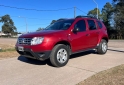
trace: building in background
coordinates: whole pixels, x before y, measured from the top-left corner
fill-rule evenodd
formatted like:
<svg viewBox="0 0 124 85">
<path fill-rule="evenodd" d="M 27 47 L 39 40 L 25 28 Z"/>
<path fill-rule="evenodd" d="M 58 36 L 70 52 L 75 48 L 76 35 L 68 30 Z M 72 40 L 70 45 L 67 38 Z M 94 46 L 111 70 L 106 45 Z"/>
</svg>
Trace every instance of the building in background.
<svg viewBox="0 0 124 85">
<path fill-rule="evenodd" d="M 0 36 L 1 36 L 8 35 L 6 34 L 1 31 L 0 32 Z"/>
</svg>

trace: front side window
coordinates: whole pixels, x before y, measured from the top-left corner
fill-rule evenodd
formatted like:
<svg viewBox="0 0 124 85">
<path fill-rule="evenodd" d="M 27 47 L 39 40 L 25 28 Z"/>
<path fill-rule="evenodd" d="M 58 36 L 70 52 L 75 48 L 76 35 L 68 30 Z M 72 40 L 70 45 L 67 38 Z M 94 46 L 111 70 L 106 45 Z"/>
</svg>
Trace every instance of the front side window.
<svg viewBox="0 0 124 85">
<path fill-rule="evenodd" d="M 89 30 L 93 30 L 97 29 L 95 24 L 94 20 L 88 20 Z"/>
<path fill-rule="evenodd" d="M 78 28 L 79 30 L 79 32 L 86 31 L 86 25 L 84 20 L 82 20 L 78 21 L 75 25 L 75 28 Z"/>
<path fill-rule="evenodd" d="M 45 28 L 45 30 L 66 30 L 71 26 L 74 21 L 75 20 L 61 20 L 63 21 L 58 21 L 52 24 Z"/>
</svg>

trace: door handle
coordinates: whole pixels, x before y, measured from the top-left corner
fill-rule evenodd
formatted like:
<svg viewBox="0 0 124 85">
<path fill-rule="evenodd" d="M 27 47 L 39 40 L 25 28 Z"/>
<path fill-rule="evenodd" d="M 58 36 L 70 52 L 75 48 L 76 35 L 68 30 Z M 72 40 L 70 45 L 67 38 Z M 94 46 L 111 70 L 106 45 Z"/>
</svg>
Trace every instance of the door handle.
<svg viewBox="0 0 124 85">
<path fill-rule="evenodd" d="M 86 34 L 86 36 L 90 36 L 90 34 Z"/>
<path fill-rule="evenodd" d="M 100 34 L 100 32 L 97 32 L 97 34 Z"/>
</svg>

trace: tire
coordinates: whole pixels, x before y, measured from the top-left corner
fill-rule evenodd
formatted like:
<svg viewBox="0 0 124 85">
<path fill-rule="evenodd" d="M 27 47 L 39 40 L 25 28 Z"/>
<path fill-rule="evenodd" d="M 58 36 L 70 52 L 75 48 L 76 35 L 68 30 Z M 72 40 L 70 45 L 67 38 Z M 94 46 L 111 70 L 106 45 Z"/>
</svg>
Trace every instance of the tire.
<svg viewBox="0 0 124 85">
<path fill-rule="evenodd" d="M 56 67 L 60 67 L 64 66 L 68 63 L 69 57 L 69 49 L 67 48 L 68 47 L 62 44 L 59 44 L 55 46 L 52 51 L 50 55 L 50 61 L 52 65 Z"/>
<path fill-rule="evenodd" d="M 100 54 L 105 54 L 106 53 L 108 48 L 108 44 L 106 40 L 102 39 L 97 49 L 97 53 Z"/>
</svg>

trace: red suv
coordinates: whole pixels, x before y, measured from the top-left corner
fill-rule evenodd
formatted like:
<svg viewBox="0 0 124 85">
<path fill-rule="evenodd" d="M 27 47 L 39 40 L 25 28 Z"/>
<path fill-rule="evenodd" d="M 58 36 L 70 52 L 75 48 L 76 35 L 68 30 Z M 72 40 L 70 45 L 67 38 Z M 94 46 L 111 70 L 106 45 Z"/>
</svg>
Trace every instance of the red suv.
<svg viewBox="0 0 124 85">
<path fill-rule="evenodd" d="M 86 16 L 79 16 L 73 19 L 61 19 L 45 28 L 44 30 L 37 32 L 25 34 L 20 36 L 17 41 L 16 45 L 16 49 L 19 54 L 27 58 L 28 59 L 34 59 L 43 60 L 50 59 L 50 62 L 54 65 L 52 66 L 60 67 L 65 66 L 67 63 L 69 59 L 70 55 L 81 52 L 93 49 L 96 49 L 97 53 L 100 54 L 104 54 L 107 52 L 108 44 L 107 46 L 108 41 L 108 37 L 107 30 L 105 26 L 102 21 L 99 20 L 92 17 Z"/>
</svg>

